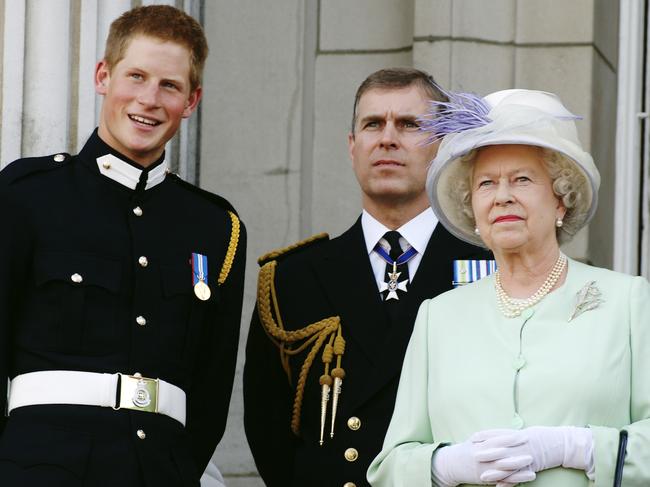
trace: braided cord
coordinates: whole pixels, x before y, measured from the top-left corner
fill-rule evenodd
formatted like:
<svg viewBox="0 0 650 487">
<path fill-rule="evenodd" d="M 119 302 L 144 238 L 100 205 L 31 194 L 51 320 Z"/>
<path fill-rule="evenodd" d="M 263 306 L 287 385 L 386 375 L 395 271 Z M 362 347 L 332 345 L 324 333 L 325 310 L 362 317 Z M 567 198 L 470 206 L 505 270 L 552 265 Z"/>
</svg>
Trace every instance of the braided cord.
<svg viewBox="0 0 650 487">
<path fill-rule="evenodd" d="M 296 394 L 294 399 L 292 419 L 291 420 L 291 430 L 295 435 L 299 435 L 300 427 L 300 420 L 305 383 L 310 369 L 314 359 L 318 353 L 324 341 L 327 339 L 328 333 L 321 333 L 318 337 L 317 341 L 310 351 L 304 362 L 299 375 L 299 379 L 296 385 Z"/>
<path fill-rule="evenodd" d="M 309 345 L 313 344 L 300 370 L 292 411 L 291 428 L 294 434 L 298 436 L 300 429 L 300 419 L 305 383 L 314 359 L 325 342 L 330 336 L 340 332 L 340 318 L 336 316 L 326 318 L 294 331 L 285 330 L 282 322 L 274 283 L 277 261 L 270 261 L 263 265 L 260 270 L 258 280 L 257 312 L 265 331 L 280 350 L 281 362 L 291 384 L 291 377 L 288 357 L 306 349 Z M 295 344 L 303 340 L 307 340 L 296 349 L 290 348 L 291 344 Z"/>
<path fill-rule="evenodd" d="M 233 264 L 240 236 L 240 222 L 237 216 L 233 212 L 229 211 L 228 213 L 230 217 L 232 225 L 230 240 L 228 246 L 222 267 L 218 279 L 218 284 L 221 285 L 225 283 Z"/>
</svg>

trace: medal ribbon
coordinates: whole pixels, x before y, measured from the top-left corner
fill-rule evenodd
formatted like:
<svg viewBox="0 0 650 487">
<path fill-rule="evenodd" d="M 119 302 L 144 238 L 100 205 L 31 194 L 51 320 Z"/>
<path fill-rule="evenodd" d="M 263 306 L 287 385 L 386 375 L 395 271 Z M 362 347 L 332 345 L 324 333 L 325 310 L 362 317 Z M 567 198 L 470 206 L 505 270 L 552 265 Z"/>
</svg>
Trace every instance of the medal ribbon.
<svg viewBox="0 0 650 487">
<path fill-rule="evenodd" d="M 409 260 L 417 254 L 417 250 L 415 248 L 411 247 L 406 251 L 399 256 L 397 260 L 393 260 L 388 253 L 382 246 L 378 244 L 375 248 L 375 251 L 390 265 L 396 265 L 398 266 L 408 262 Z"/>
<path fill-rule="evenodd" d="M 454 278 L 452 284 L 456 287 L 460 285 L 468 284 L 474 282 L 495 272 L 497 268 L 496 261 L 492 260 L 454 260 Z"/>
<path fill-rule="evenodd" d="M 196 286 L 198 282 L 202 282 L 208 284 L 207 274 L 208 270 L 208 261 L 207 256 L 203 255 L 199 253 L 192 253 L 192 263 L 193 285 Z"/>
</svg>

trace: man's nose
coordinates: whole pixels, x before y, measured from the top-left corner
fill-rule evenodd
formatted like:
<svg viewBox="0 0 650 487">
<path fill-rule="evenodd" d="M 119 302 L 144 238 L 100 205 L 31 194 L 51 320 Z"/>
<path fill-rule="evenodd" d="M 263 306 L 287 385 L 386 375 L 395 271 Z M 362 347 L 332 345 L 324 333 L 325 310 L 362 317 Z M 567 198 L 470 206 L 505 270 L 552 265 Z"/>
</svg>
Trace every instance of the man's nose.
<svg viewBox="0 0 650 487">
<path fill-rule="evenodd" d="M 146 85 L 142 86 L 138 93 L 137 100 L 142 105 L 149 107 L 153 107 L 158 106 L 159 102 L 159 86 L 155 83 L 147 83 Z"/>
<path fill-rule="evenodd" d="M 396 148 L 398 145 L 399 138 L 394 122 L 388 121 L 384 126 L 381 135 L 380 143 L 381 147 L 388 148 Z"/>
</svg>

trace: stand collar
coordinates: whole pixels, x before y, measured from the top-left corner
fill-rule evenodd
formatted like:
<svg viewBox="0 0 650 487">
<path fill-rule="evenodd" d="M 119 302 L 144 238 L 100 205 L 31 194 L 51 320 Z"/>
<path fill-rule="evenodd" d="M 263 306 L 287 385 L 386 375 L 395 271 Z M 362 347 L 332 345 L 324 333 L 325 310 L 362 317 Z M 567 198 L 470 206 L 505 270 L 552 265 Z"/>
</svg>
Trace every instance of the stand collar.
<svg viewBox="0 0 650 487">
<path fill-rule="evenodd" d="M 96 129 L 91 136 L 82 150 L 82 155 L 89 161 L 94 160 L 97 168 L 101 174 L 132 190 L 139 189 L 149 190 L 164 181 L 168 168 L 168 163 L 164 158 L 165 153 L 156 161 L 149 166 L 145 168 L 116 151 L 100 138 Z"/>
</svg>

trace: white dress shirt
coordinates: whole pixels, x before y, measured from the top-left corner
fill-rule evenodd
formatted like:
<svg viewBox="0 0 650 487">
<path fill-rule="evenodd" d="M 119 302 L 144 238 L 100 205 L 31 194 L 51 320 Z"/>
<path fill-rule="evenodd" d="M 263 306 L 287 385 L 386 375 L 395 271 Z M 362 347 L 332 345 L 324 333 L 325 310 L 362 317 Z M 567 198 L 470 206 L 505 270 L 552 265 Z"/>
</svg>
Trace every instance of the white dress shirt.
<svg viewBox="0 0 650 487">
<path fill-rule="evenodd" d="M 403 252 L 413 247 L 418 253 L 408 261 L 409 278 L 412 282 L 430 238 L 438 222 L 431 208 L 428 208 L 396 230 L 402 235 L 399 241 Z M 389 253 L 390 246 L 383 236 L 389 229 L 377 220 L 364 209 L 361 218 L 361 224 L 370 261 L 376 281 L 378 291 L 384 280 L 386 262 L 374 249 L 378 242 Z"/>
</svg>

